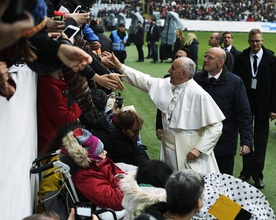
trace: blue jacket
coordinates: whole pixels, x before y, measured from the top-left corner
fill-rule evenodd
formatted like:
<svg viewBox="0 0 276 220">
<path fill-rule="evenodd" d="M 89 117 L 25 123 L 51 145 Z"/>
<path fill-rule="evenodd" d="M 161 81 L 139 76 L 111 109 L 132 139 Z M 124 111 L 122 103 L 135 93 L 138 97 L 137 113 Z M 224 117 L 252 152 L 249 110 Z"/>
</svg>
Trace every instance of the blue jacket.
<svg viewBox="0 0 276 220">
<path fill-rule="evenodd" d="M 126 45 L 122 42 L 123 40 L 127 42 L 128 40 L 128 36 L 127 32 L 123 32 L 125 33 L 124 36 L 119 37 L 117 30 L 113 30 L 111 33 L 110 37 L 112 41 L 113 52 L 114 51 L 126 51 Z"/>
<path fill-rule="evenodd" d="M 217 143 L 214 150 L 216 156 L 232 156 L 236 154 L 238 135 L 239 132 L 240 136 L 240 146 L 246 145 L 252 149 L 252 138 L 253 134 L 252 127 L 252 116 L 248 99 L 243 81 L 239 77 L 232 73 L 228 71 L 225 65 L 219 78 L 214 82 L 210 84 L 208 77 L 208 73 L 205 71 L 196 73 L 194 76 L 196 82 L 203 87 L 203 89 L 209 93 L 222 111 L 226 118 L 223 122 L 223 127 L 222 134 Z"/>
<path fill-rule="evenodd" d="M 98 37 L 94 32 L 88 25 L 89 24 L 85 24 L 82 30 L 83 34 L 85 38 L 88 42 L 97 41 L 99 41 L 99 38 Z"/>
</svg>

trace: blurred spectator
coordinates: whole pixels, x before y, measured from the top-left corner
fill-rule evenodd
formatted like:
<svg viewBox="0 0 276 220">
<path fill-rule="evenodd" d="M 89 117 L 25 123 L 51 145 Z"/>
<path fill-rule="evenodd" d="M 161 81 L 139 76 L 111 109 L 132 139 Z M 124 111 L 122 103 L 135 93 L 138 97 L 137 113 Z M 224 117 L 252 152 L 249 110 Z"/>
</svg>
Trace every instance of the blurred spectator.
<svg viewBox="0 0 276 220">
<path fill-rule="evenodd" d="M 175 33 L 176 33 L 176 38 L 173 43 L 173 47 L 172 60 L 173 60 L 177 51 L 183 46 L 185 42 L 185 38 L 183 34 L 182 29 L 177 29 Z"/>
<path fill-rule="evenodd" d="M 128 34 L 125 29 L 125 25 L 123 24 L 119 24 L 119 28 L 117 30 L 113 30 L 110 35 L 110 39 L 112 40 L 112 47 L 113 51 L 116 56 L 120 60 L 123 64 L 127 56 L 126 50 L 126 46 L 130 46 L 130 42 L 128 42 Z"/>
<path fill-rule="evenodd" d="M 197 66 L 198 64 L 198 47 L 199 41 L 198 43 L 197 36 L 193 33 L 188 33 L 186 41 L 184 47 L 185 45 L 185 48 L 189 49 L 189 50 L 191 54 L 190 58 L 194 61 Z"/>
<path fill-rule="evenodd" d="M 103 52 L 105 51 L 112 52 L 112 40 L 107 36 L 106 35 L 104 32 L 104 27 L 100 25 L 95 25 L 95 33 L 98 35 L 100 44 L 101 44 L 101 51 Z"/>
<path fill-rule="evenodd" d="M 152 56 L 151 46 L 150 43 L 150 39 L 152 24 L 152 20 L 148 19 L 149 20 L 149 24 L 148 29 L 146 35 L 146 39 L 148 50 L 148 54 L 146 58 L 146 59 L 150 59 Z"/>
<path fill-rule="evenodd" d="M 156 23 L 156 19 L 152 19 L 152 24 L 149 30 L 150 31 L 149 38 L 150 43 L 151 47 L 151 57 L 154 59 L 150 62 L 153 63 L 158 63 L 158 45 L 160 37 L 160 32 L 159 28 Z"/>
<path fill-rule="evenodd" d="M 273 1 L 266 0 L 260 1 L 255 1 L 251 4 L 252 1 L 247 0 L 239 1 L 222 1 L 224 2 L 216 1 L 211 1 L 207 2 L 203 1 L 169 1 L 165 2 L 160 0 L 158 1 L 145 1 L 144 10 L 145 8 L 145 13 L 152 15 L 153 11 L 161 11 L 161 18 L 165 18 L 167 11 L 174 11 L 179 14 L 180 18 L 191 20 L 205 20 L 228 21 L 248 21 L 275 22 L 276 20 L 275 10 L 275 6 Z M 135 4 L 126 2 L 123 9 L 125 12 L 128 18 L 131 16 L 131 11 L 139 10 L 142 15 L 141 9 L 143 8 L 140 3 L 133 2 Z M 99 11 L 98 16 L 104 17 L 103 15 L 107 13 L 108 9 L 103 9 Z M 113 2 L 112 6 L 109 6 L 111 11 L 114 12 L 114 9 L 110 8 L 116 4 L 116 2 Z"/>
<path fill-rule="evenodd" d="M 138 53 L 138 60 L 135 62 L 144 62 L 144 54 L 143 50 L 144 40 L 144 29 L 142 25 L 141 21 L 138 21 L 137 26 L 137 30 L 134 37 L 134 43 L 136 46 Z"/>
</svg>

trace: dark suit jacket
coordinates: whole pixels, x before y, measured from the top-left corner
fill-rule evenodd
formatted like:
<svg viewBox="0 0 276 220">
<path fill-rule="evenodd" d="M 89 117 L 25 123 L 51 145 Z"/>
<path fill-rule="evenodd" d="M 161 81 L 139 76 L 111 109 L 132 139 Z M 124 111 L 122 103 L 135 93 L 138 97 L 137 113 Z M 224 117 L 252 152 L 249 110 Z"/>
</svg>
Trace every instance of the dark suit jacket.
<svg viewBox="0 0 276 220">
<path fill-rule="evenodd" d="M 250 58 L 250 53 L 251 49 L 249 48 L 245 49 L 241 54 L 236 57 L 234 66 L 233 71 L 236 74 L 241 77 L 244 82 L 249 100 L 251 108 L 252 113 L 260 120 L 267 119 L 270 112 L 276 112 L 276 58 L 271 51 L 263 47 L 263 56 L 260 63 L 258 67 L 257 77 L 257 85 L 256 89 L 251 89 L 251 82 L 252 76 Z"/>
<path fill-rule="evenodd" d="M 241 54 L 241 51 L 238 50 L 232 45 L 230 52 L 233 56 L 234 58 L 234 60 L 237 56 L 237 55 Z"/>
<path fill-rule="evenodd" d="M 155 24 L 151 33 L 151 29 L 149 30 L 150 32 L 150 41 L 159 41 L 160 37 L 160 32 L 159 27 Z"/>
<path fill-rule="evenodd" d="M 136 45 L 143 45 L 144 43 L 144 29 L 141 25 L 139 28 L 138 26 L 136 33 L 135 32 L 134 43 Z"/>
<path fill-rule="evenodd" d="M 234 58 L 232 54 L 230 53 L 232 52 L 225 51 L 226 53 L 226 59 L 225 64 L 227 68 L 230 72 L 232 72 L 234 64 Z"/>
</svg>

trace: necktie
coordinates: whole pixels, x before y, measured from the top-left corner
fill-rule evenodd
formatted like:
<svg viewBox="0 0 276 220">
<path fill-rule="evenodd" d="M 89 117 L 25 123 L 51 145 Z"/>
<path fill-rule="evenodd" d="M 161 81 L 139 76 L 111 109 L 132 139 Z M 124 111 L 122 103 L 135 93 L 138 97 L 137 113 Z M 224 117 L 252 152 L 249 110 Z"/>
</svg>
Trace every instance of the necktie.
<svg viewBox="0 0 276 220">
<path fill-rule="evenodd" d="M 217 80 L 216 79 L 215 77 L 210 77 L 209 79 L 210 83 L 212 83 Z"/>
<path fill-rule="evenodd" d="M 228 52 L 228 49 L 226 48 L 223 49 L 227 52 Z"/>
<path fill-rule="evenodd" d="M 258 59 L 257 55 L 252 56 L 254 57 L 253 67 L 254 73 L 255 74 L 257 70 L 257 59 Z"/>
</svg>

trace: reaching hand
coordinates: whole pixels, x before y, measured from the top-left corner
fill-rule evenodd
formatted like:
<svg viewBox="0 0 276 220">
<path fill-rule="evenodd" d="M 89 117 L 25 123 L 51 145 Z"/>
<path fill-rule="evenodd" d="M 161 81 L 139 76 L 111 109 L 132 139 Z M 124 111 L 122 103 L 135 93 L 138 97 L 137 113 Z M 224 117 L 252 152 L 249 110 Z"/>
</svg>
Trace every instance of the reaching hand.
<svg viewBox="0 0 276 220">
<path fill-rule="evenodd" d="M 70 14 L 65 14 L 64 16 L 65 20 L 67 18 L 73 18 L 76 22 L 78 27 L 79 27 L 84 23 L 89 20 L 90 20 L 90 13 L 72 13 Z"/>
<path fill-rule="evenodd" d="M 87 42 L 87 43 L 89 46 L 91 51 L 95 51 L 99 49 L 100 47 L 101 49 L 101 44 L 97 41 L 93 41 L 91 42 Z"/>
<path fill-rule="evenodd" d="M 92 62 L 92 57 L 80 48 L 74 46 L 63 44 L 62 43 L 58 51 L 58 56 L 62 62 L 76 72 L 85 69 L 83 68 Z"/>
<path fill-rule="evenodd" d="M 31 14 L 27 12 L 24 12 L 26 18 L 22 19 L 24 20 L 17 21 L 11 24 L 2 22 L 2 17 L 9 4 L 9 0 L 1 0 L 0 3 L 0 50 L 4 49 L 12 45 L 20 38 L 22 33 L 29 30 L 30 29 L 34 26 L 34 22 L 33 18 Z"/>
<path fill-rule="evenodd" d="M 121 77 L 125 76 L 123 75 L 112 73 L 109 74 L 106 74 L 101 76 L 97 74 L 95 74 L 94 78 L 93 76 L 93 80 L 99 84 L 107 89 L 111 90 L 116 89 L 118 89 L 122 91 L 124 90 L 124 86 L 122 82 L 121 81 L 120 77 Z"/>
<path fill-rule="evenodd" d="M 115 69 L 120 69 L 122 65 L 115 55 L 112 52 L 112 54 L 106 51 L 105 50 L 102 54 L 104 58 L 105 56 L 107 60 L 106 64 L 107 64 L 106 66 L 110 68 L 113 68 L 113 70 L 115 66 Z"/>
<path fill-rule="evenodd" d="M 54 20 L 48 17 L 47 20 L 47 24 L 48 32 L 56 32 L 60 33 L 65 29 L 65 25 L 64 21 L 60 21 Z"/>
<path fill-rule="evenodd" d="M 110 69 L 116 69 L 116 66 L 112 63 L 114 62 L 110 62 L 110 58 L 107 56 L 102 56 L 101 59 L 101 63 L 106 66 Z"/>
<path fill-rule="evenodd" d="M 0 61 L 0 93 L 6 97 L 10 97 L 14 94 L 15 90 L 15 88 L 8 82 L 9 78 L 8 69 L 6 63 Z"/>
</svg>

